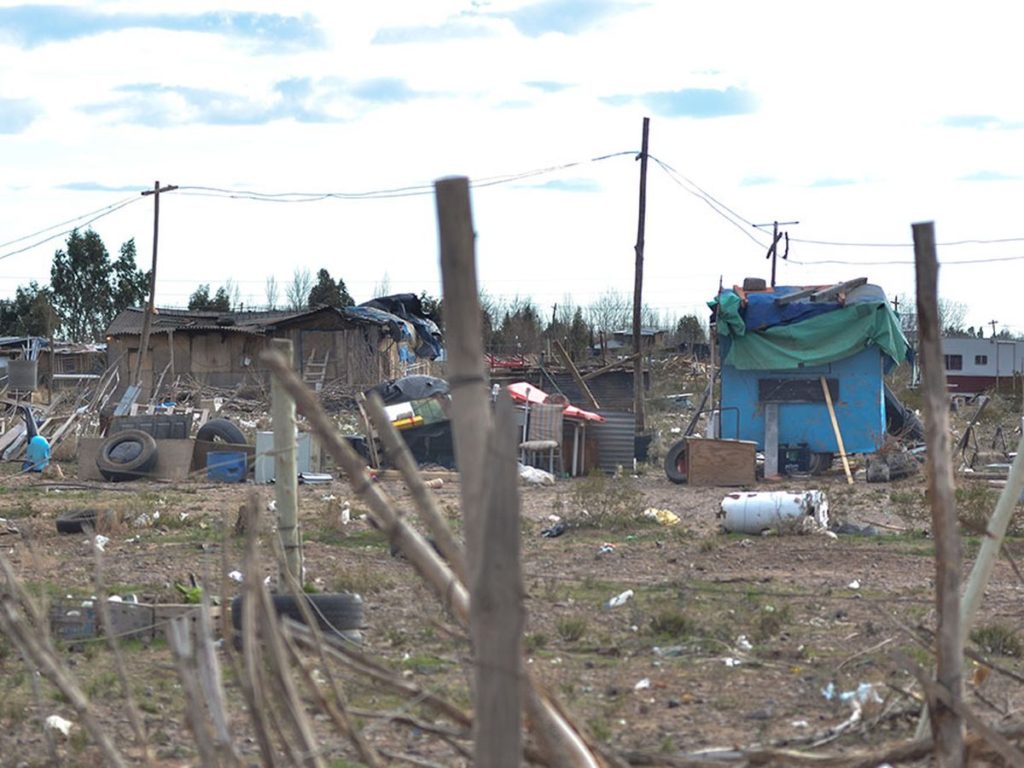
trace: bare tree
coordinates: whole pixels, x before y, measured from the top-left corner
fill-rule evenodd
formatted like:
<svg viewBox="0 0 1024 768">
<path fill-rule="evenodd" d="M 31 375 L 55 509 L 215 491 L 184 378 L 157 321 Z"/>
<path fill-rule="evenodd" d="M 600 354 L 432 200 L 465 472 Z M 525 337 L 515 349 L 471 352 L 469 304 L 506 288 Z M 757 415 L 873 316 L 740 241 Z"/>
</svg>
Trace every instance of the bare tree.
<svg viewBox="0 0 1024 768">
<path fill-rule="evenodd" d="M 380 281 L 373 287 L 372 297 L 377 298 L 387 296 L 391 293 L 390 279 L 387 271 L 385 271 Z"/>
<path fill-rule="evenodd" d="M 632 302 L 624 293 L 612 289 L 604 292 L 586 308 L 588 321 L 593 329 L 607 334 L 630 327 L 632 307 Z"/>
<path fill-rule="evenodd" d="M 265 287 L 265 296 L 267 308 L 271 310 L 276 309 L 279 296 L 279 287 L 276 278 L 272 275 L 266 278 Z"/>
<path fill-rule="evenodd" d="M 290 310 L 300 310 L 306 308 L 309 295 L 314 283 L 312 274 L 308 268 L 296 268 L 293 274 L 293 281 L 286 287 L 285 294 L 288 304 Z"/>
<path fill-rule="evenodd" d="M 224 287 L 227 294 L 230 300 L 231 309 L 236 311 L 241 308 L 241 293 L 239 284 L 232 279 L 228 277 Z"/>
</svg>

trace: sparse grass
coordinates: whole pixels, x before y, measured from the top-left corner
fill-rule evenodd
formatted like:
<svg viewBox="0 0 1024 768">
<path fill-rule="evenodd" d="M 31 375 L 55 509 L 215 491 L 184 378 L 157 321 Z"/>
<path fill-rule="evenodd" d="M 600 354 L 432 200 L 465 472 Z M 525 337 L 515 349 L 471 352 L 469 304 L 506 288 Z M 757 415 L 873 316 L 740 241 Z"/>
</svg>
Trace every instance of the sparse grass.
<svg viewBox="0 0 1024 768">
<path fill-rule="evenodd" d="M 1024 645 L 1017 631 L 1004 624 L 995 623 L 975 628 L 970 635 L 972 641 L 987 653 L 1002 656 L 1019 658 L 1024 655 Z"/>
<path fill-rule="evenodd" d="M 561 617 L 556 622 L 556 628 L 561 639 L 566 642 L 576 642 L 583 638 L 588 627 L 588 622 L 586 618 L 582 616 L 574 616 L 570 617 Z"/>
<path fill-rule="evenodd" d="M 394 588 L 395 584 L 391 577 L 382 575 L 374 572 L 366 564 L 361 564 L 343 568 L 334 578 L 332 582 L 332 589 L 336 592 L 350 592 L 362 595 L 374 594 Z"/>
<path fill-rule="evenodd" d="M 651 633 L 658 638 L 667 639 L 681 639 L 694 635 L 697 628 L 696 622 L 690 617 L 678 610 L 663 609 L 651 617 L 649 624 Z"/>
<path fill-rule="evenodd" d="M 634 528 L 644 505 L 643 497 L 636 479 L 621 473 L 609 477 L 599 472 L 595 472 L 575 482 L 567 504 L 566 518 L 576 527 L 590 527 L 611 530 Z"/>
<path fill-rule="evenodd" d="M 779 635 L 793 623 L 792 611 L 789 605 L 784 605 L 778 608 L 770 605 L 765 605 L 756 614 L 751 631 L 752 639 L 758 642 L 763 642 Z"/>
<path fill-rule="evenodd" d="M 548 643 L 548 639 L 546 635 L 538 632 L 539 633 L 529 633 L 524 636 L 524 648 L 527 654 L 536 652 L 545 648 Z"/>
</svg>

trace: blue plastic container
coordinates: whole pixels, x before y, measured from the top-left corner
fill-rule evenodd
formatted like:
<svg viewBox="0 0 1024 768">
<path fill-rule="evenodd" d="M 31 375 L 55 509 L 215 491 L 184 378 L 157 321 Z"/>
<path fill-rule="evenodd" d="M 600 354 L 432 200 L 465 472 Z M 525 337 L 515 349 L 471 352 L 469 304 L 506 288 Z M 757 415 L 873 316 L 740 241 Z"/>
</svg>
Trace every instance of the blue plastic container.
<svg viewBox="0 0 1024 768">
<path fill-rule="evenodd" d="M 245 452 L 231 451 L 210 451 L 207 455 L 207 476 L 209 480 L 220 482 L 243 482 L 247 474 L 247 457 Z"/>
</svg>

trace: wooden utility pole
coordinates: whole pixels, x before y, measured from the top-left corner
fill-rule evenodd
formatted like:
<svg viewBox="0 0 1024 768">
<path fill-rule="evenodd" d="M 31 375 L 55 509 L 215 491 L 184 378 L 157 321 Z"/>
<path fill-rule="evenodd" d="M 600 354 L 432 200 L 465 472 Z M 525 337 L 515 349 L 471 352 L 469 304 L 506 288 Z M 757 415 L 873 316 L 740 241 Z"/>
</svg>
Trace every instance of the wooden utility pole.
<svg viewBox="0 0 1024 768">
<path fill-rule="evenodd" d="M 963 639 L 961 625 L 959 589 L 960 585 L 961 549 L 955 503 L 950 440 L 948 396 L 942 355 L 937 295 L 938 268 L 933 222 L 912 225 L 915 252 L 918 329 L 925 411 L 928 491 L 932 514 L 932 528 L 936 551 L 936 571 L 935 576 L 937 621 L 936 642 L 937 658 L 936 681 L 949 695 L 948 703 L 938 697 L 928 696 L 937 765 L 941 768 L 962 768 L 965 764 L 964 719 L 962 715 L 963 689 Z"/>
<path fill-rule="evenodd" d="M 643 269 L 646 202 L 646 184 L 648 152 L 649 118 L 644 117 L 643 121 L 641 153 L 639 157 L 641 164 L 640 174 L 638 231 L 635 249 L 635 274 L 632 329 L 634 360 L 634 398 L 635 432 L 640 435 L 646 428 L 645 407 L 643 383 L 642 331 L 641 324 Z"/>
<path fill-rule="evenodd" d="M 771 277 L 770 284 L 774 289 L 776 282 L 776 265 L 778 246 L 779 240 L 785 237 L 786 243 L 786 249 L 783 255 L 783 259 L 788 258 L 788 233 L 784 232 L 779 233 L 779 226 L 799 225 L 799 221 L 780 222 L 776 220 L 771 223 L 773 231 L 772 243 L 768 250 L 766 257 L 771 259 Z M 753 228 L 763 228 L 769 226 L 768 224 L 754 224 Z"/>
<path fill-rule="evenodd" d="M 143 325 L 135 371 L 132 382 L 137 385 L 141 385 L 141 375 L 144 360 L 147 355 L 152 316 L 155 312 L 155 295 L 157 268 L 158 234 L 159 228 L 159 195 L 163 192 L 176 190 L 178 187 L 174 185 L 160 186 L 160 181 L 154 181 L 154 190 L 149 190 L 141 192 L 142 196 L 154 195 L 154 217 L 152 259 L 149 299 L 143 320 Z M 151 398 L 157 393 L 148 393 Z"/>
</svg>

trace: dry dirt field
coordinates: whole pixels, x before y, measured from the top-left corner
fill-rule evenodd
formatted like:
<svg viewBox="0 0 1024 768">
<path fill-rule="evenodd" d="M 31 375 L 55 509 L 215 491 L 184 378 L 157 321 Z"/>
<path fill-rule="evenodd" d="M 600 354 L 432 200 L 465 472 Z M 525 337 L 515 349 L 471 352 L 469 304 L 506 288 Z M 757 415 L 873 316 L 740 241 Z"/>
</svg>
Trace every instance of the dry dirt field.
<svg viewBox="0 0 1024 768">
<path fill-rule="evenodd" d="M 562 479 L 554 487 L 522 487 L 522 553 L 527 621 L 525 641 L 528 662 L 600 744 L 635 765 L 692 765 L 681 758 L 704 749 L 787 744 L 838 756 L 912 735 L 920 688 L 890 654 L 898 650 L 927 666 L 930 653 L 909 634 L 917 627 L 934 627 L 932 592 L 934 564 L 922 479 L 848 486 L 838 464 L 829 474 L 760 488 L 816 488 L 827 492 L 833 519 L 872 528 L 871 534 L 753 536 L 721 533 L 715 516 L 727 489 L 671 485 L 658 466 L 644 466 L 636 477 Z M 84 534 L 58 534 L 54 520 L 62 510 L 84 507 L 114 511 L 121 522 L 107 527 L 104 566 L 107 591 L 153 602 L 178 602 L 191 573 L 220 589 L 222 570 L 241 568 L 242 542 L 231 529 L 250 486 L 185 483 L 76 484 L 74 463 L 65 463 L 66 483 L 8 473 L 0 493 L 0 513 L 19 530 L 0 538 L 2 553 L 43 605 L 94 594 L 92 549 Z M 365 600 L 364 652 L 399 675 L 467 710 L 468 642 L 404 558 L 392 556 L 384 536 L 360 518 L 367 510 L 343 480 L 300 487 L 300 514 L 308 579 L 323 591 L 357 591 Z M 99 764 L 100 757 L 65 698 L 44 680 L 35 693 L 26 665 L 5 638 L 0 638 L 0 764 L 32 766 Z M 198 765 L 199 759 L 185 721 L 181 688 L 165 641 L 123 643 L 125 662 L 159 766 Z M 389 694 L 342 667 L 338 670 L 369 741 L 424 765 L 468 765 L 466 758 L 424 727 L 425 722 L 460 729 L 421 703 Z M 1021 675 L 1024 588 L 1007 559 L 1000 560 L 985 598 L 973 647 L 995 664 Z M 118 680 L 105 640 L 92 639 L 61 648 L 61 654 L 129 764 L 139 764 Z M 968 700 L 973 709 L 995 725 L 1021 721 L 1024 687 L 1001 674 L 983 675 L 972 664 Z M 248 764 L 259 765 L 259 753 L 229 659 L 225 659 L 225 682 L 236 742 Z M 361 766 L 350 745 L 323 716 L 313 719 L 325 766 Z M 996 497 L 986 486 L 961 487 L 960 512 L 965 519 L 987 514 Z M 862 719 L 837 737 L 829 731 L 850 718 L 853 708 L 839 694 L 872 685 Z M 454 526 L 458 527 L 458 483 L 451 481 L 435 492 Z M 56 713 L 76 723 L 49 748 L 41 722 Z M 640 514 L 651 507 L 669 509 L 681 518 L 679 525 L 664 527 Z M 412 507 L 400 481 L 380 483 L 411 515 Z M 541 536 L 556 513 L 572 524 L 559 538 Z M 965 573 L 979 547 L 977 535 L 964 535 Z M 607 608 L 607 600 L 629 589 L 634 593 L 622 606 Z M 1024 550 L 1019 538 L 1007 545 L 1018 562 Z M 346 505 L 352 522 L 339 521 Z"/>
</svg>

